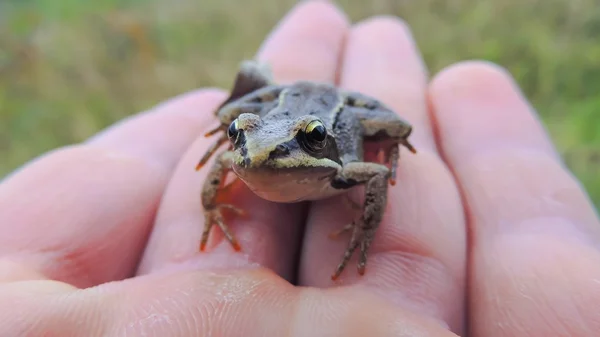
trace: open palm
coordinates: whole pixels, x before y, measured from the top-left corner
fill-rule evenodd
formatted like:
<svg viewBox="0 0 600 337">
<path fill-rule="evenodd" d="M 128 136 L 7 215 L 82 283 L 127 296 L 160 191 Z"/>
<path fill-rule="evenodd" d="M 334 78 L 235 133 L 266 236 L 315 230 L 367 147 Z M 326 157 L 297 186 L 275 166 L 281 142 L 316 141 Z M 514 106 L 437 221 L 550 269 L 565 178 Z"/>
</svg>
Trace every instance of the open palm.
<svg viewBox="0 0 600 337">
<path fill-rule="evenodd" d="M 109 128 L 84 143 L 55 150 L 14 173 L 0 184 L 0 336 L 9 336 L 351 336 L 591 336 L 600 329 L 597 305 L 600 301 L 599 219 L 581 186 L 565 168 L 534 113 L 507 72 L 494 65 L 482 62 L 464 62 L 447 68 L 431 81 L 407 26 L 396 18 L 376 17 L 351 26 L 339 10 L 325 2 L 303 2 L 296 6 L 267 39 L 256 57 L 271 64 L 277 81 L 285 84 L 299 79 L 334 82 L 342 87 L 372 95 L 395 109 L 415 127 L 411 138 L 419 154 L 401 156 L 396 185 L 390 188 L 387 212 L 370 251 L 367 273 L 361 277 L 350 265 L 337 283 L 329 279 L 345 248 L 346 240 L 331 241 L 327 235 L 350 221 L 352 214 L 345 214 L 343 197 L 311 204 L 278 205 L 259 199 L 240 184 L 233 203 L 250 212 L 250 218 L 231 219 L 232 227 L 244 250 L 236 253 L 227 241 L 213 235 L 208 253 L 197 252 L 204 221 L 199 195 L 206 172 L 193 169 L 213 140 L 201 135 L 217 122 L 211 112 L 228 94 L 218 89 L 203 89 L 178 97 Z"/>
</svg>

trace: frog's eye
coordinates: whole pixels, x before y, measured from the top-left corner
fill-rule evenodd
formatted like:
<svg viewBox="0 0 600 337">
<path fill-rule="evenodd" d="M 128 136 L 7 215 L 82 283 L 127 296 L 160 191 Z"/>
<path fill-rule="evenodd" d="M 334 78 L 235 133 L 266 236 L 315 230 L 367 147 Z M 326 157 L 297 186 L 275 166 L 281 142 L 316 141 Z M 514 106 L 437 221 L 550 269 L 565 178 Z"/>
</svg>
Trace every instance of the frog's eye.
<svg viewBox="0 0 600 337">
<path fill-rule="evenodd" d="M 239 131 L 238 126 L 238 122 L 236 118 L 230 125 L 227 130 L 227 135 L 229 139 L 233 141 L 234 140 L 237 138 Z"/>
<path fill-rule="evenodd" d="M 320 120 L 314 120 L 307 125 L 304 130 L 305 140 L 306 144 L 310 149 L 315 150 L 319 150 L 323 148 L 325 144 L 327 137 L 327 132 L 326 128 Z"/>
<path fill-rule="evenodd" d="M 322 142 L 326 139 L 327 135 L 327 131 L 325 127 L 320 121 L 316 120 L 308 124 L 305 130 L 306 133 L 309 141 Z"/>
</svg>

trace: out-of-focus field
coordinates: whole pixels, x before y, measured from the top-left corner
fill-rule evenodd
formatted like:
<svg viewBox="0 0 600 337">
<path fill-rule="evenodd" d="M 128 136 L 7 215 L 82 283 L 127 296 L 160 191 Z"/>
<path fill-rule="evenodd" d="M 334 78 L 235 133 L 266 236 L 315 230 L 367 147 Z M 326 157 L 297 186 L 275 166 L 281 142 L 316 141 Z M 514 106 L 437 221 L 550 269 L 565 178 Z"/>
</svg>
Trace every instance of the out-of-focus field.
<svg viewBox="0 0 600 337">
<path fill-rule="evenodd" d="M 148 108 L 164 99 L 203 86 L 229 86 L 240 60 L 253 56 L 262 39 L 296 1 L 288 0 L 171 0 L 105 0 L 89 1 L 67 0 L 5 0 L 0 3 L 0 177 L 41 153 L 58 146 L 80 141 L 119 119 Z M 338 2 L 354 21 L 375 14 L 392 14 L 404 18 L 410 25 L 432 74 L 454 62 L 465 59 L 486 59 L 502 65 L 514 75 L 539 112 L 568 165 L 584 184 L 598 207 L 600 202 L 600 8 L 596 0 L 495 0 L 465 1 L 419 0 L 347 0 Z"/>
</svg>

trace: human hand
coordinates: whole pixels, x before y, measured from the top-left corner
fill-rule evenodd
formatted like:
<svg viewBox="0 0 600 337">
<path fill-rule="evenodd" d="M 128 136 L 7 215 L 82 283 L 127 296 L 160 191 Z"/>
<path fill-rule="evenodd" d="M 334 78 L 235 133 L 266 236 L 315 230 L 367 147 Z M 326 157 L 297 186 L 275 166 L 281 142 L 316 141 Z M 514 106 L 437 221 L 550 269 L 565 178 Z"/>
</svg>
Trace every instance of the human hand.
<svg viewBox="0 0 600 337">
<path fill-rule="evenodd" d="M 194 172 L 194 165 L 213 140 L 200 136 L 215 121 L 209 112 L 227 95 L 219 90 L 202 90 L 179 97 L 118 124 L 82 144 L 53 151 L 13 174 L 0 185 L 0 254 L 0 316 L 2 336 L 94 336 L 98 335 L 215 336 L 443 336 L 464 335 L 467 328 L 473 336 L 589 336 L 600 328 L 595 308 L 600 296 L 600 259 L 596 244 L 599 234 L 597 216 L 579 185 L 564 168 L 534 114 L 508 75 L 494 66 L 478 62 L 464 62 L 442 71 L 431 83 L 407 27 L 394 18 L 374 18 L 350 28 L 342 13 L 324 2 L 303 2 L 294 9 L 263 45 L 257 57 L 272 63 L 277 82 L 301 79 L 337 81 L 341 86 L 373 95 L 396 109 L 415 126 L 412 140 L 420 153 L 401 157 L 397 185 L 390 188 L 390 206 L 371 249 L 366 275 L 360 276 L 350 267 L 341 276 L 342 287 L 329 279 L 345 247 L 345 240 L 331 241 L 326 235 L 346 222 L 335 210 L 342 199 L 327 200 L 312 206 L 270 204 L 241 189 L 234 202 L 247 210 L 262 209 L 249 220 L 235 219 L 230 223 L 245 251 L 236 254 L 226 240 L 211 240 L 210 252 L 197 252 L 203 224 L 199 195 L 206 171 Z M 286 282 L 294 279 L 304 288 Z M 299 249 L 299 265 L 294 264 Z"/>
</svg>

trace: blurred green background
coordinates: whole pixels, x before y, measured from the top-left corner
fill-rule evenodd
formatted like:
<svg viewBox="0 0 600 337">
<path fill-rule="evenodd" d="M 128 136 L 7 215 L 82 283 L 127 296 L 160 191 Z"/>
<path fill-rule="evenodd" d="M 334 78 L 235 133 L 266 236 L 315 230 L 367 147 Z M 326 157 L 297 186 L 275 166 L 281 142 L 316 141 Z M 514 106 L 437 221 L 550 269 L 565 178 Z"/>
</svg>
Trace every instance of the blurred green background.
<svg viewBox="0 0 600 337">
<path fill-rule="evenodd" d="M 296 2 L 291 0 L 145 0 L 3 0 L 0 4 L 0 177 L 38 155 L 57 146 L 80 141 L 119 119 L 148 108 L 165 99 L 201 86 L 229 86 L 240 59 L 252 57 L 264 36 Z M 539 112 L 568 165 L 585 186 L 596 205 L 600 207 L 600 59 L 600 7 L 597 0 L 482 0 L 478 1 L 456 0 L 348 0 L 337 2 L 355 21 L 374 14 L 393 14 L 403 18 L 412 26 L 418 44 L 432 73 L 456 61 L 475 58 L 493 61 L 509 69 Z"/>
</svg>

